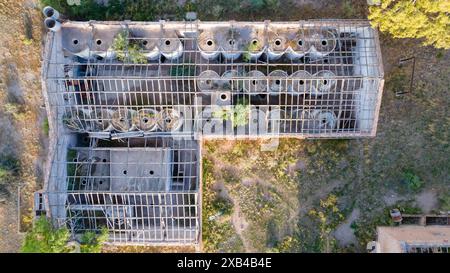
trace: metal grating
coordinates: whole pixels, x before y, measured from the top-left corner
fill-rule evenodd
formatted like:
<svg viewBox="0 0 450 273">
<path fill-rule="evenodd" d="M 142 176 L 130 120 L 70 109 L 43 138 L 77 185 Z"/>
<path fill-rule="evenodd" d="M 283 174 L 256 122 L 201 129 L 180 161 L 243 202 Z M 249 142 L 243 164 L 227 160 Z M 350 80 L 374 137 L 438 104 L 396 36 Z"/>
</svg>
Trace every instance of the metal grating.
<svg viewBox="0 0 450 273">
<path fill-rule="evenodd" d="M 184 22 L 136 23 L 131 22 L 111 23 L 84 23 L 70 22 L 63 24 L 63 29 L 52 36 L 53 50 L 63 50 L 65 56 L 54 55 L 48 60 L 47 91 L 50 97 L 50 105 L 62 112 L 65 124 L 70 130 L 106 137 L 125 135 L 184 134 L 200 133 L 205 137 L 271 137 L 276 136 L 303 137 L 343 137 L 374 136 L 383 79 L 377 34 L 366 21 L 313 21 L 293 23 L 245 23 L 241 22 L 221 23 Z M 220 112 L 244 103 L 252 109 L 245 113 L 247 121 L 245 125 L 237 126 L 220 117 Z M 126 42 L 139 48 L 137 54 L 146 60 L 134 64 L 127 46 L 124 51 L 110 48 L 119 33 L 126 33 Z M 141 123 L 143 119 L 151 116 L 151 125 Z"/>
<path fill-rule="evenodd" d="M 111 242 L 122 244 L 197 244 L 200 239 L 201 207 L 199 191 L 200 146 L 196 137 L 215 138 L 290 137 L 305 138 L 342 138 L 375 136 L 383 82 L 383 73 L 377 34 L 366 21 L 329 20 L 324 21 L 272 22 L 63 22 L 61 30 L 48 33 L 43 68 L 43 85 L 49 119 L 52 126 L 48 176 L 44 189 L 39 195 L 39 212 L 45 210 L 55 223 L 70 228 L 74 236 L 86 231 L 98 231 L 103 227 L 108 227 Z"/>
</svg>

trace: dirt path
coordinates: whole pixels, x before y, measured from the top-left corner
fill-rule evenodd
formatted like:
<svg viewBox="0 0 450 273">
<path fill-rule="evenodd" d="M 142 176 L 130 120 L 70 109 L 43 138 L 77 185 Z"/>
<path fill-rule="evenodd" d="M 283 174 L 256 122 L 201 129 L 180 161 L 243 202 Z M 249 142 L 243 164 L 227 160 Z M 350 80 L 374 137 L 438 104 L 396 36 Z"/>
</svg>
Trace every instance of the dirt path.
<svg viewBox="0 0 450 273">
<path fill-rule="evenodd" d="M 0 127 L 0 154 L 1 158 L 11 157 L 18 161 L 19 169 L 17 177 L 8 180 L 3 190 L 7 201 L 0 203 L 0 252 L 17 252 L 21 244 L 22 236 L 18 234 L 18 220 L 19 216 L 17 206 L 17 187 L 21 187 L 21 201 L 22 205 L 20 210 L 21 220 L 20 229 L 24 230 L 31 225 L 31 213 L 33 192 L 41 186 L 36 175 L 41 168 L 43 152 L 40 147 L 42 116 L 41 84 L 40 79 L 42 20 L 36 0 L 1 0 L 0 5 L 0 24 L 4 27 L 0 28 Z"/>
<path fill-rule="evenodd" d="M 245 219 L 243 214 L 242 214 L 240 209 L 239 202 L 233 200 L 233 212 L 231 220 L 236 232 L 240 237 L 242 241 L 245 251 L 246 252 L 251 252 L 252 247 L 250 245 L 243 233 L 246 229 L 248 227 L 248 223 Z"/>
</svg>

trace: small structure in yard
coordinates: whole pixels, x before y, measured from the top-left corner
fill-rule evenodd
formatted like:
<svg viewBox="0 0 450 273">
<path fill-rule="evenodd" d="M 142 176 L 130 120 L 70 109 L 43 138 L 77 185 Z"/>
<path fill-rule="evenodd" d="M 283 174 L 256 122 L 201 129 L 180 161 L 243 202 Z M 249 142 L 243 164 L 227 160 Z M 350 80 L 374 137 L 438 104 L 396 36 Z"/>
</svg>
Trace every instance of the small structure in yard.
<svg viewBox="0 0 450 273">
<path fill-rule="evenodd" d="M 373 249 L 372 253 L 450 253 L 450 226 L 436 226 L 432 225 L 428 226 L 407 225 L 396 227 L 377 227 L 377 242 L 370 242 L 370 248 Z M 375 248 L 371 247 L 371 246 L 375 245 Z"/>
<path fill-rule="evenodd" d="M 285 22 L 203 22 L 199 21 L 161 22 L 83 22 L 61 21 L 49 16 L 45 21 L 49 31 L 46 40 L 43 73 L 43 88 L 51 129 L 49 163 L 44 189 L 36 195 L 36 213 L 49 215 L 56 225 L 67 226 L 75 235 L 87 231 L 99 231 L 103 226 L 108 229 L 111 244 L 198 244 L 201 236 L 200 167 L 201 158 L 199 138 L 263 138 L 284 137 L 307 138 L 350 138 L 375 136 L 384 79 L 377 33 L 366 20 L 337 20 Z"/>
</svg>

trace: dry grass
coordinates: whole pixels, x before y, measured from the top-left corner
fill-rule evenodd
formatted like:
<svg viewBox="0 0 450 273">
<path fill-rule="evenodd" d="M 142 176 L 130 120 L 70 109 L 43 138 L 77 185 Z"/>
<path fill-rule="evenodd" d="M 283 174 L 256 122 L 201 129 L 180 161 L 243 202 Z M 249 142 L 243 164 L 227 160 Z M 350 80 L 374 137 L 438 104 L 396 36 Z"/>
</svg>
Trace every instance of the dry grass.
<svg viewBox="0 0 450 273">
<path fill-rule="evenodd" d="M 40 120 L 41 91 L 40 76 L 41 31 L 42 20 L 39 10 L 35 8 L 35 1 L 17 1 L 5 0 L 0 2 L 0 24 L 5 27 L 0 28 L 0 125 L 2 129 L 0 133 L 0 154 L 13 156 L 18 159 L 20 167 L 17 177 L 8 186 L 9 195 L 5 204 L 0 204 L 2 216 L 7 219 L 0 222 L 0 252 L 16 252 L 21 243 L 21 237 L 18 233 L 17 220 L 18 216 L 16 207 L 17 201 L 17 187 L 21 186 L 21 231 L 26 230 L 31 223 L 31 213 L 33 193 L 38 187 L 39 162 L 41 162 L 40 137 L 41 133 Z"/>
</svg>

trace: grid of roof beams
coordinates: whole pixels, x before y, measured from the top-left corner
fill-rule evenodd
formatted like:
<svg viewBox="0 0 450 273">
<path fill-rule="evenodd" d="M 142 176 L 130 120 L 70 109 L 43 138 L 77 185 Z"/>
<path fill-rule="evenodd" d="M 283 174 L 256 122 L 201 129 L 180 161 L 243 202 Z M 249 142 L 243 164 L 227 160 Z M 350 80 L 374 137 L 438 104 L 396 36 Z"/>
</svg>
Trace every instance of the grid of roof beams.
<svg viewBox="0 0 450 273">
<path fill-rule="evenodd" d="M 43 86 L 52 130 L 49 175 L 43 191 L 36 198 L 38 211 L 47 213 L 57 224 L 66 226 L 76 235 L 86 231 L 99 231 L 103 226 L 109 229 L 111 242 L 123 244 L 197 244 L 201 230 L 201 205 L 199 191 L 200 146 L 196 137 L 213 138 L 237 138 L 260 137 L 337 138 L 375 136 L 383 83 L 383 73 L 377 34 L 366 21 L 329 20 L 324 21 L 276 22 L 63 22 L 61 30 L 48 33 L 43 71 Z M 232 118 L 240 115 L 240 123 Z"/>
</svg>

